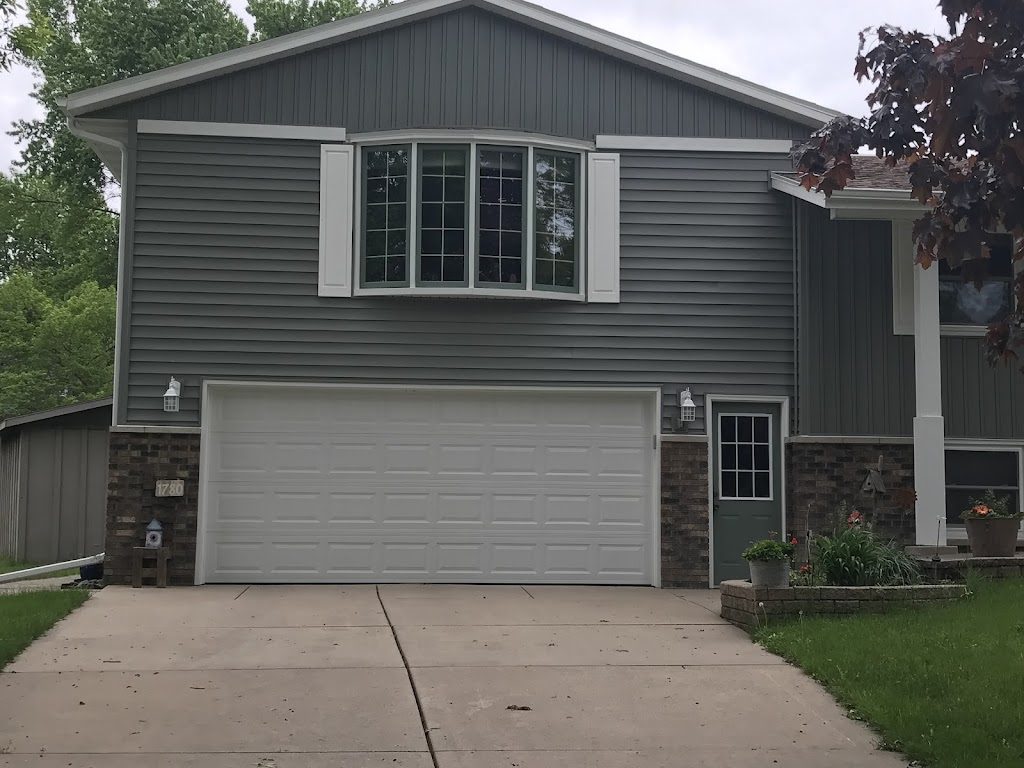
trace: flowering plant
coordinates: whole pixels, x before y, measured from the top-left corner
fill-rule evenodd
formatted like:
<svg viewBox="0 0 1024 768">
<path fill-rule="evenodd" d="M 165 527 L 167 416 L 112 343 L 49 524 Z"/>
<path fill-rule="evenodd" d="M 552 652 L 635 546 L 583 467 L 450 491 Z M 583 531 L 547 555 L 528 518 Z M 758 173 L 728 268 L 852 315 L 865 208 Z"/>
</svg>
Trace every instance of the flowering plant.
<svg viewBox="0 0 1024 768">
<path fill-rule="evenodd" d="M 1022 517 L 1022 512 L 1010 509 L 1010 496 L 997 496 L 994 491 L 990 489 L 980 498 L 971 500 L 971 507 L 961 513 L 961 519 L 1016 519 Z"/>
<path fill-rule="evenodd" d="M 863 515 L 859 511 L 855 509 L 848 515 L 847 519 L 847 523 L 850 527 L 861 525 L 864 521 Z"/>
</svg>

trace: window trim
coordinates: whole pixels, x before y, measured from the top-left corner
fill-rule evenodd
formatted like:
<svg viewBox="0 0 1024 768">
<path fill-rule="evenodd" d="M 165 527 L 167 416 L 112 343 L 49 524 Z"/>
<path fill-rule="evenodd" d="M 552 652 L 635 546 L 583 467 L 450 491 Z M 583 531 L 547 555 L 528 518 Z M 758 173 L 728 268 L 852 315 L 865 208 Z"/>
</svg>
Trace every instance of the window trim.
<svg viewBox="0 0 1024 768">
<path fill-rule="evenodd" d="M 415 284 L 415 272 L 413 268 L 409 234 L 413 232 L 417 219 L 414 208 L 418 203 L 411 177 L 416 157 L 416 145 L 396 143 L 388 143 L 371 146 L 377 150 L 408 150 L 408 160 L 406 214 L 407 241 L 406 252 L 406 276 L 404 281 L 366 284 L 366 238 L 367 232 L 364 226 L 367 202 L 362 201 L 367 183 L 367 170 L 364 158 L 370 147 L 356 147 L 356 193 L 354 197 L 356 211 L 355 224 L 358 228 L 355 268 L 356 275 L 355 288 L 369 290 L 407 288 Z"/>
<path fill-rule="evenodd" d="M 582 233 L 584 221 L 582 199 L 585 192 L 583 186 L 585 178 L 584 163 L 585 155 L 553 149 L 542 148 L 542 152 L 550 154 L 554 157 L 574 157 L 576 161 L 574 213 L 574 219 L 576 226 L 576 235 L 574 239 L 574 285 L 570 287 L 550 285 L 541 286 L 531 283 L 536 290 L 564 293 L 575 293 L 581 291 L 582 277 L 582 254 L 581 245 L 583 241 Z M 530 185 L 531 196 L 530 205 L 531 216 L 535 216 L 536 202 L 535 198 L 536 168 L 535 152 L 531 146 L 530 156 L 531 160 Z M 531 246 L 530 262 L 532 271 L 536 270 L 536 242 L 537 234 L 532 225 L 533 236 L 529 238 Z"/>
<path fill-rule="evenodd" d="M 716 431 L 717 455 L 717 462 L 716 469 L 718 485 L 718 500 L 723 501 L 758 502 L 775 502 L 775 491 L 774 474 L 775 470 L 774 453 L 776 446 L 775 442 L 773 412 L 721 412 L 717 414 L 718 418 Z M 768 467 L 769 489 L 769 497 L 748 496 L 731 496 L 727 497 L 722 495 L 722 473 L 724 469 L 722 459 L 722 417 L 768 417 L 768 431 L 769 463 Z M 751 471 L 756 472 L 761 470 L 752 469 Z M 739 444 L 734 440 L 732 444 Z"/>
<path fill-rule="evenodd" d="M 952 441 L 947 440 L 944 445 L 944 459 L 946 451 L 963 451 L 1007 453 L 1017 453 L 1018 486 L 1017 488 L 1019 504 L 1024 504 L 1024 446 L 1018 443 L 1003 445 L 994 442 Z M 950 524 L 947 518 L 945 522 L 947 535 L 954 533 L 966 537 L 966 527 L 963 522 Z M 1018 540 L 1024 540 L 1024 521 L 1022 521 L 1018 534 Z M 950 486 L 947 478 L 944 488 L 944 493 Z M 950 510 L 946 510 L 948 516 Z"/>
<path fill-rule="evenodd" d="M 354 279 L 352 295 L 357 297 L 412 296 L 431 298 L 481 298 L 532 299 L 587 302 L 586 165 L 588 153 L 596 150 L 593 142 L 554 138 L 540 134 L 502 131 L 479 131 L 459 132 L 438 130 L 380 132 L 348 135 L 355 148 L 354 227 L 356 231 L 353 258 Z M 472 253 L 467 253 L 469 285 L 419 284 L 419 193 L 420 175 L 419 148 L 444 146 L 450 144 L 467 146 L 471 166 L 468 170 L 468 239 Z M 520 148 L 526 150 L 529 173 L 524 181 L 524 195 L 529 195 L 526 211 L 525 256 L 524 274 L 527 280 L 522 286 L 498 287 L 477 284 L 476 264 L 478 257 L 478 153 L 481 146 Z M 408 272 L 406 284 L 364 284 L 365 260 L 364 200 L 365 188 L 364 154 L 368 148 L 397 147 L 408 146 L 410 150 L 410 186 L 408 195 L 410 236 L 407 256 Z M 572 291 L 533 286 L 534 219 L 533 160 L 535 148 L 577 155 L 580 192 L 577 196 L 577 238 L 576 287 Z"/>
<path fill-rule="evenodd" d="M 461 281 L 420 281 L 420 269 L 423 256 L 422 247 L 422 227 L 417 216 L 417 224 L 414 235 L 415 250 L 414 257 L 414 281 L 409 285 L 441 289 L 469 287 L 471 285 L 470 242 L 472 235 L 470 225 L 473 218 L 469 212 L 472 202 L 469 176 L 472 168 L 471 144 L 445 143 L 434 144 L 425 142 L 418 145 L 416 159 L 420 161 L 420 152 L 440 149 L 461 148 L 466 159 L 466 180 L 463 224 L 465 228 L 463 242 L 464 275 Z M 416 170 L 416 194 L 417 206 L 421 208 L 423 177 L 422 163 L 418 161 Z M 442 276 L 444 262 L 442 254 Z"/>
<path fill-rule="evenodd" d="M 520 254 L 522 273 L 520 283 L 497 283 L 479 280 L 480 262 L 481 258 L 480 247 L 481 228 L 478 222 L 471 234 L 473 250 L 471 286 L 491 290 L 519 292 L 526 290 L 533 290 L 532 274 L 527 268 L 529 256 L 529 234 L 532 229 L 533 207 L 532 201 L 533 175 L 531 168 L 534 147 L 513 144 L 501 145 L 474 142 L 471 172 L 475 181 L 472 205 L 479 221 L 481 217 L 481 209 L 482 203 L 479 199 L 480 154 L 485 151 L 521 151 L 523 158 L 522 198 L 523 218 Z"/>
</svg>

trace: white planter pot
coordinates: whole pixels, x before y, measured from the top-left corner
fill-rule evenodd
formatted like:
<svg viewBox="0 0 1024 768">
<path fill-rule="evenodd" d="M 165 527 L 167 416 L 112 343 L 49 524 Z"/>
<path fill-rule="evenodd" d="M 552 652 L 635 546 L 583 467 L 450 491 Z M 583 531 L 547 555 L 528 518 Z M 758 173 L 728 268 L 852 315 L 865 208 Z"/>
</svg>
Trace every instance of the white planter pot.
<svg viewBox="0 0 1024 768">
<path fill-rule="evenodd" d="M 786 560 L 776 561 L 760 561 L 750 560 L 749 564 L 751 581 L 754 586 L 759 586 L 780 588 L 789 586 L 790 563 Z"/>
</svg>

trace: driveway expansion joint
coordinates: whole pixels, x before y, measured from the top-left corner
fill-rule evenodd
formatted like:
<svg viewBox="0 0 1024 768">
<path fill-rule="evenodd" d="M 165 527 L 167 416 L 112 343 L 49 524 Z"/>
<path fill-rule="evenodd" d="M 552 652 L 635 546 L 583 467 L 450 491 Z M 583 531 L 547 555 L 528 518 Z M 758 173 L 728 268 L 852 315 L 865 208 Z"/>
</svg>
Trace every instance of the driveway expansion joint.
<svg viewBox="0 0 1024 768">
<path fill-rule="evenodd" d="M 381 596 L 379 586 L 375 590 L 379 604 L 390 629 L 407 674 L 412 691 L 431 761 L 434 768 L 440 768 L 438 763 L 435 749 L 423 705 L 408 661 L 397 632 Z"/>
</svg>

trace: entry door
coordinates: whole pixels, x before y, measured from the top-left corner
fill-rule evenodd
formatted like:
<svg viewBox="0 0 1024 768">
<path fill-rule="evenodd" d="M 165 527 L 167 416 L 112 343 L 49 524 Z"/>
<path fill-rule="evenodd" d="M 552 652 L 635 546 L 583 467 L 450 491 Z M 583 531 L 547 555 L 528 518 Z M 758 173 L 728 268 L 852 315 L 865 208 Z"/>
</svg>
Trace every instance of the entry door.
<svg viewBox="0 0 1024 768">
<path fill-rule="evenodd" d="M 713 448 L 711 459 L 713 491 L 714 579 L 716 584 L 724 580 L 749 578 L 749 568 L 740 555 L 751 542 L 782 533 L 782 491 L 781 406 L 773 403 L 714 403 L 712 412 Z"/>
</svg>

